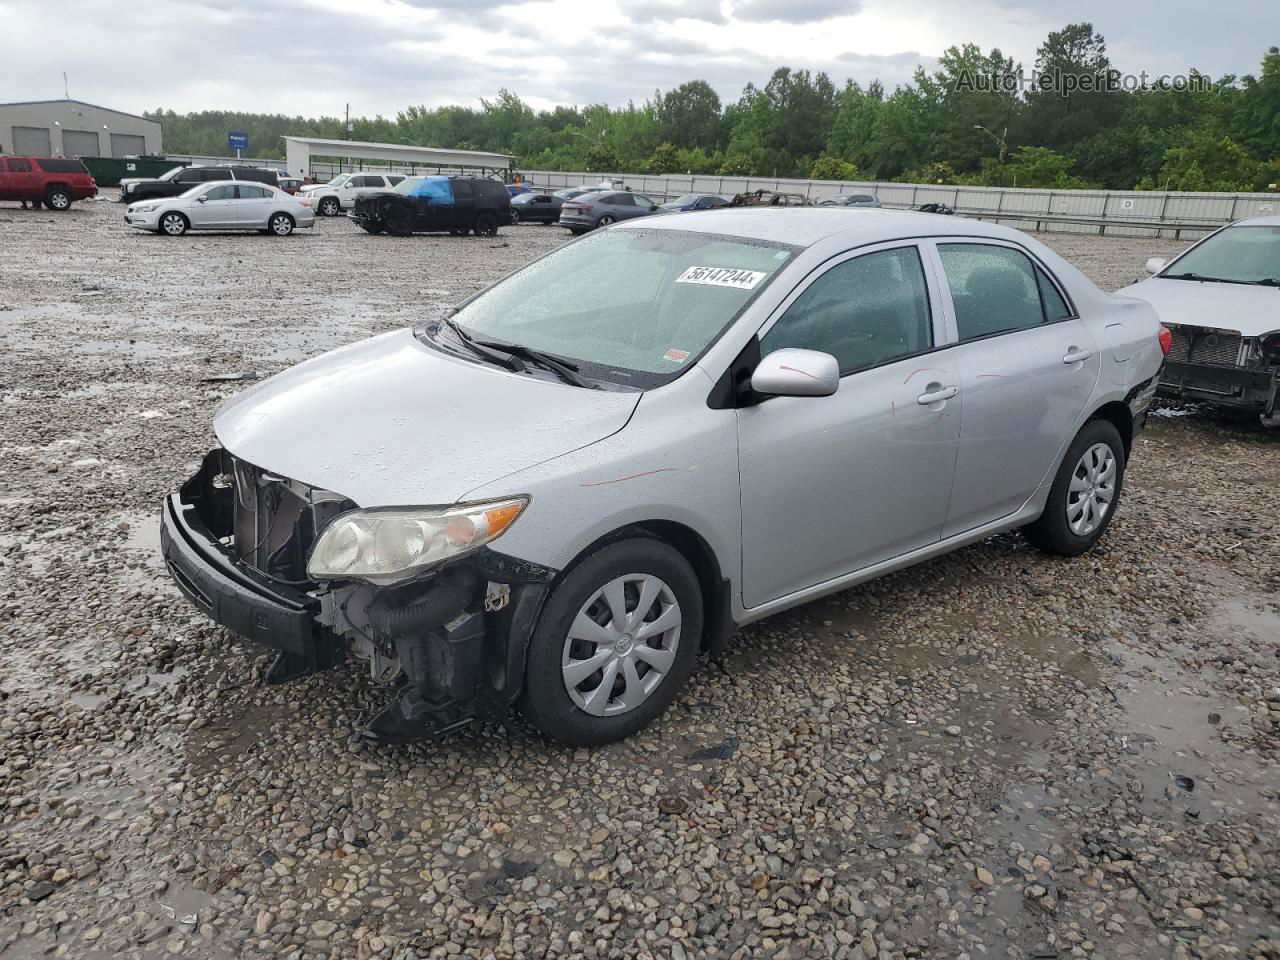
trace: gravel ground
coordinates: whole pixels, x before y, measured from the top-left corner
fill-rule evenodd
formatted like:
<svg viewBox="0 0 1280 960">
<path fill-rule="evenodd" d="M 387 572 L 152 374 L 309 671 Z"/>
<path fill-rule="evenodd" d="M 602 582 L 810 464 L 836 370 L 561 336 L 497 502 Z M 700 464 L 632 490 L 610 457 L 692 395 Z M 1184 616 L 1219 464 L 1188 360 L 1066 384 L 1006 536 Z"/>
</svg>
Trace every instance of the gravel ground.
<svg viewBox="0 0 1280 960">
<path fill-rule="evenodd" d="M 497 240 L 369 237 L 338 220 L 285 240 L 248 235 L 162 239 L 126 230 L 113 203 L 83 203 L 64 215 L 0 207 L 7 256 L 0 267 L 0 325 L 6 356 L 0 393 L 0 957 L 112 957 L 834 957 L 1276 957 L 1280 948 L 1280 601 L 1280 437 L 1202 409 L 1164 409 L 1138 443 L 1120 516 L 1097 550 L 1073 562 L 1045 557 L 1006 535 L 750 627 L 734 640 L 722 666 L 706 662 L 663 720 L 630 741 L 590 752 L 548 745 L 515 719 L 426 747 L 366 747 L 353 734 L 388 694 L 351 666 L 279 688 L 259 684 L 268 657 L 202 619 L 170 585 L 157 560 L 156 509 L 210 445 L 213 410 L 237 385 L 205 381 L 214 373 L 274 371 L 333 346 L 418 320 L 565 239 L 558 227 L 506 228 Z M 1147 256 L 1174 253 L 1173 243 L 1050 236 L 1048 241 L 1109 289 L 1133 280 Z"/>
</svg>

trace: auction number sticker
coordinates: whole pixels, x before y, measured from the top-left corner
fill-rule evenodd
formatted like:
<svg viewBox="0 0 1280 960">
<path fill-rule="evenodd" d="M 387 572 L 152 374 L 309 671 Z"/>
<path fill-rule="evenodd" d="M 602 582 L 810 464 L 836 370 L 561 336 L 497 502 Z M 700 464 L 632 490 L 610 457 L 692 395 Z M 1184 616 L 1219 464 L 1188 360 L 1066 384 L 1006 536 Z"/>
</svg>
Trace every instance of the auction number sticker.
<svg viewBox="0 0 1280 960">
<path fill-rule="evenodd" d="M 747 290 L 751 289 L 767 276 L 765 272 L 731 268 L 694 266 L 689 268 L 676 279 L 676 283 L 685 283 L 720 286 Z"/>
</svg>

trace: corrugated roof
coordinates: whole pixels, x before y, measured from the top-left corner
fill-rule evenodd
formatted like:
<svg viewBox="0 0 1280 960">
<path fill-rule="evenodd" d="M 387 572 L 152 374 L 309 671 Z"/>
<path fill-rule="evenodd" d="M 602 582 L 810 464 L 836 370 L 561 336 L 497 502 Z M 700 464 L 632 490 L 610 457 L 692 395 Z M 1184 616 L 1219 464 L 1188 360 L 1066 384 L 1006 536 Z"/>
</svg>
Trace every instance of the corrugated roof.
<svg viewBox="0 0 1280 960">
<path fill-rule="evenodd" d="M 58 104 L 75 104 L 150 122 L 159 124 L 162 122 L 155 119 L 75 99 L 59 98 L 60 99 L 6 102 L 0 103 L 0 108 L 8 106 L 20 106 Z"/>
<path fill-rule="evenodd" d="M 425 147 L 407 144 L 386 143 L 290 136 L 284 136 L 283 140 L 306 144 L 312 148 L 339 147 L 350 149 L 389 152 L 401 152 L 424 158 L 442 159 L 446 157 L 468 157 L 477 160 L 498 161 L 514 161 L 514 155 L 466 150 Z M 489 166 L 505 166 L 510 164 L 498 164 L 490 162 Z"/>
</svg>

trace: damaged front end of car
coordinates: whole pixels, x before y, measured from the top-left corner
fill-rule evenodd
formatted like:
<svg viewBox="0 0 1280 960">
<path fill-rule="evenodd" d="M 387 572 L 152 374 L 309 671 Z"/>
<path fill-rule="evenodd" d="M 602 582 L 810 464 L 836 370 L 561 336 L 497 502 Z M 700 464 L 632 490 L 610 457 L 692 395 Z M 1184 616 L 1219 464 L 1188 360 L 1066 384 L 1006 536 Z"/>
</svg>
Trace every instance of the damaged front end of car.
<svg viewBox="0 0 1280 960">
<path fill-rule="evenodd" d="M 348 498 L 270 473 L 217 448 L 206 455 L 200 470 L 165 502 L 160 532 L 166 567 L 183 594 L 211 619 L 277 652 L 266 681 L 283 682 L 333 667 L 351 655 L 366 662 L 376 682 L 401 685 L 399 696 L 369 722 L 369 735 L 396 742 L 437 737 L 477 720 L 504 718 L 521 690 L 527 644 L 555 571 L 495 551 L 488 546 L 528 506 L 527 498 L 440 507 L 362 510 Z"/>
<path fill-rule="evenodd" d="M 1236 330 L 1167 323 L 1172 335 L 1172 343 L 1161 374 L 1159 391 L 1161 395 L 1189 400 L 1205 401 L 1257 413 L 1265 426 L 1280 426 L 1280 407 L 1276 404 L 1280 390 L 1280 330 L 1258 337 L 1246 337 Z"/>
</svg>

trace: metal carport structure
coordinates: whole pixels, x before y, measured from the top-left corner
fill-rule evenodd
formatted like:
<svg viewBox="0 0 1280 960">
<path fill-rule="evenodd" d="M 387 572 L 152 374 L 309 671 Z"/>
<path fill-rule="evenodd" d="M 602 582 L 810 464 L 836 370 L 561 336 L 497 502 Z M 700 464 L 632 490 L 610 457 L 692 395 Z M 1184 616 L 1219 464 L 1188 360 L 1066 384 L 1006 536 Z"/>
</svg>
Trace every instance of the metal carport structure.
<svg viewBox="0 0 1280 960">
<path fill-rule="evenodd" d="M 290 174 L 299 177 L 315 176 L 327 178 L 339 172 L 367 169 L 376 170 L 394 170 L 410 174 L 441 173 L 465 173 L 483 176 L 501 175 L 505 180 L 510 178 L 514 157 L 509 155 L 463 150 L 452 150 L 399 144 L 285 136 L 287 169 Z"/>
</svg>

